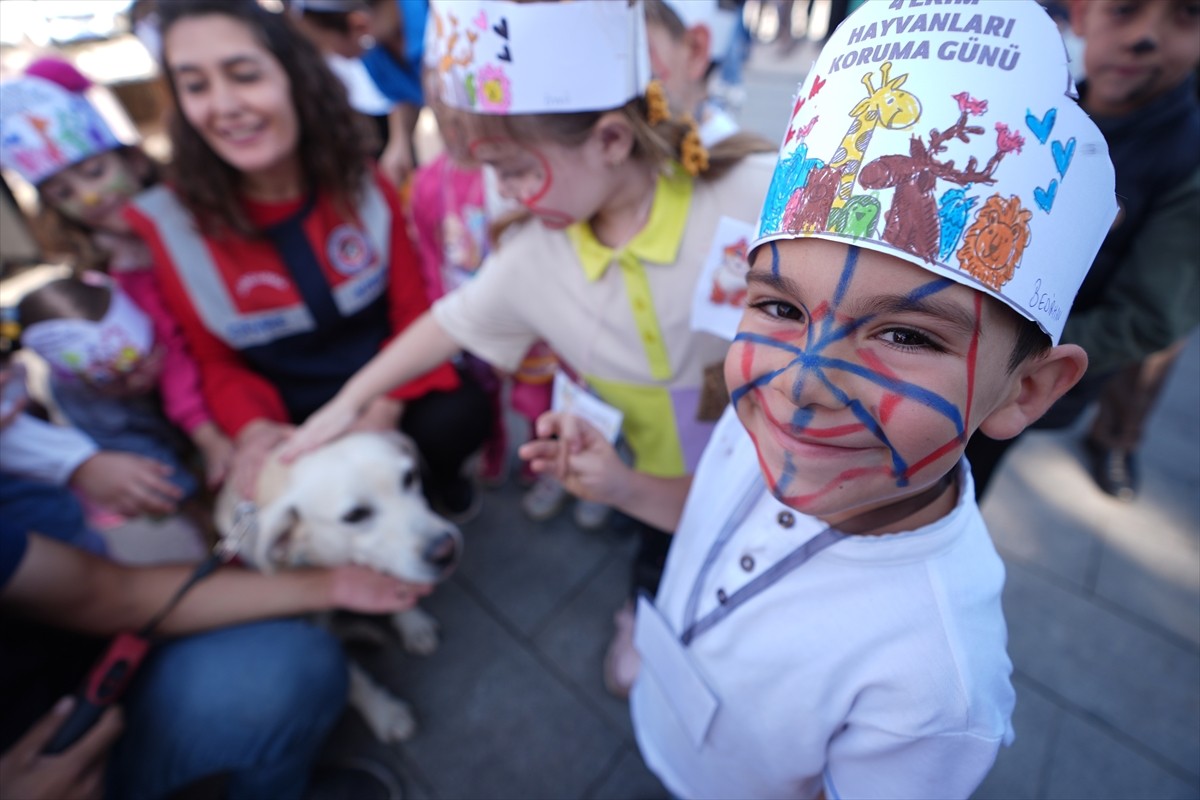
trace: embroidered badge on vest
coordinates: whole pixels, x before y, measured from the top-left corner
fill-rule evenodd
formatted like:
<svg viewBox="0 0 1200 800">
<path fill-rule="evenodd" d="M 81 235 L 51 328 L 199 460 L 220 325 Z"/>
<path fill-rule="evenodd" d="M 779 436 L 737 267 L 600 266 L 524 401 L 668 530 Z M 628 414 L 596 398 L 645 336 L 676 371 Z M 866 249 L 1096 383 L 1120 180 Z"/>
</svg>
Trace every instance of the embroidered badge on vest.
<svg viewBox="0 0 1200 800">
<path fill-rule="evenodd" d="M 344 224 L 334 229 L 327 240 L 327 255 L 332 266 L 341 274 L 345 276 L 355 275 L 371 264 L 373 256 L 372 248 L 364 233 L 354 225 Z"/>
</svg>

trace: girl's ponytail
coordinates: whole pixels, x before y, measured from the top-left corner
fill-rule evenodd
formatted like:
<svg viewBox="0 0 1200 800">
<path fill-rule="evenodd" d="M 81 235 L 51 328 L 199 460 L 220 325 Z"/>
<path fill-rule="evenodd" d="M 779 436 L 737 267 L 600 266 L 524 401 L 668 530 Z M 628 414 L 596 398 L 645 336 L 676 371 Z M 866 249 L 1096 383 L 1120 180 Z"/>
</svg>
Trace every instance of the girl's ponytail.
<svg viewBox="0 0 1200 800">
<path fill-rule="evenodd" d="M 711 149 L 704 146 L 700 138 L 698 125 L 691 115 L 672 116 L 665 93 L 659 80 L 651 80 L 644 96 L 627 105 L 642 155 L 657 161 L 676 160 L 690 175 L 706 180 L 716 180 L 724 175 L 745 157 L 758 153 L 773 153 L 776 149 L 770 142 L 754 134 L 737 133 L 713 145 Z"/>
</svg>

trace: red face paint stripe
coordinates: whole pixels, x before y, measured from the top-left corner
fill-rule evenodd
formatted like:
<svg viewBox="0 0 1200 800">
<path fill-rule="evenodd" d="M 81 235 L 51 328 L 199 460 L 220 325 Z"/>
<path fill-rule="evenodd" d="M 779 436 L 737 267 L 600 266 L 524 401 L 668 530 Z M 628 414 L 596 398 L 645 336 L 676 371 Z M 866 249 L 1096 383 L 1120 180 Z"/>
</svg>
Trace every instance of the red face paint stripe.
<svg viewBox="0 0 1200 800">
<path fill-rule="evenodd" d="M 812 493 L 804 495 L 789 496 L 783 499 L 784 503 L 794 507 L 801 508 L 828 494 L 843 482 L 855 479 L 869 474 L 890 474 L 890 470 L 885 467 L 863 467 L 843 471 L 823 487 Z"/>
<path fill-rule="evenodd" d="M 966 406 L 964 414 L 964 431 L 969 430 L 970 415 L 972 405 L 974 384 L 976 375 L 976 366 L 982 307 L 982 294 L 977 292 L 974 299 L 975 313 L 975 324 L 967 356 L 967 391 Z"/>
</svg>

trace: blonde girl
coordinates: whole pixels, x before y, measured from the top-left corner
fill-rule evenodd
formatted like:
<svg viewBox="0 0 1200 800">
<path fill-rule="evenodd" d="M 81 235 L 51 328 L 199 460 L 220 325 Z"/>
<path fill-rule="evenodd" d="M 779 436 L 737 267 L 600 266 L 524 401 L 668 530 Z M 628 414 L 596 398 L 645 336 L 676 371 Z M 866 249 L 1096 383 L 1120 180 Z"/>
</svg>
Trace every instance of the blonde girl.
<svg viewBox="0 0 1200 800">
<path fill-rule="evenodd" d="M 772 171 L 771 147 L 750 136 L 730 137 L 708 152 L 700 144 L 693 119 L 673 115 L 662 89 L 650 80 L 642 5 L 589 0 L 569 3 L 431 3 L 432 46 L 426 48 L 428 63 L 440 72 L 442 101 L 465 111 L 472 156 L 497 172 L 500 194 L 523 205 L 524 217 L 510 226 L 475 278 L 444 297 L 349 381 L 329 404 L 314 414 L 292 437 L 286 453 L 295 456 L 346 431 L 377 395 L 464 349 L 503 370 L 513 371 L 535 340 L 546 341 L 585 390 L 622 414 L 621 432 L 639 471 L 670 479 L 691 472 L 712 430 L 712 419 L 698 413 L 714 398 L 704 395 L 706 369 L 722 363 L 728 343 L 690 328 L 692 293 L 722 217 L 753 223 Z M 636 575 L 665 558 L 667 534 L 647 529 L 635 573 L 635 588 L 649 588 Z M 622 649 L 623 675 L 606 669 L 610 690 L 624 695 L 636 670 L 631 647 Z"/>
</svg>

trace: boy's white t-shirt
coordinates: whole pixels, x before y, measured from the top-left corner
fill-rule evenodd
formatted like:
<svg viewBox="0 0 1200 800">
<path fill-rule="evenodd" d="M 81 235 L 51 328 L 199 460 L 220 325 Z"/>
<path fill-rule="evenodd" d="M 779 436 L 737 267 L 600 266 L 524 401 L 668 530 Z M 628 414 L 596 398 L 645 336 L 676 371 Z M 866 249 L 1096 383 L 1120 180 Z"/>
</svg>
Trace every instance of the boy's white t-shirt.
<svg viewBox="0 0 1200 800">
<path fill-rule="evenodd" d="M 826 797 L 968 797 L 990 769 L 1001 743 L 1011 743 L 1014 698 L 1001 602 L 1004 571 L 975 503 L 969 467 L 959 462 L 960 501 L 947 517 L 910 533 L 844 538 L 781 577 L 681 649 L 718 704 L 697 746 L 694 708 L 679 710 L 671 704 L 688 680 L 669 659 L 646 658 L 631 698 L 634 729 L 645 761 L 674 795 L 685 798 L 806 798 L 825 790 Z M 675 639 L 684 627 L 685 607 L 706 558 L 713 564 L 699 590 L 695 618 L 701 618 L 825 528 L 824 524 L 784 506 L 764 489 L 753 443 L 731 409 L 726 409 L 700 462 L 655 603 Z M 746 497 L 752 497 L 748 512 L 715 557 L 711 548 Z M 639 612 L 635 641 L 648 632 L 651 621 Z"/>
</svg>

